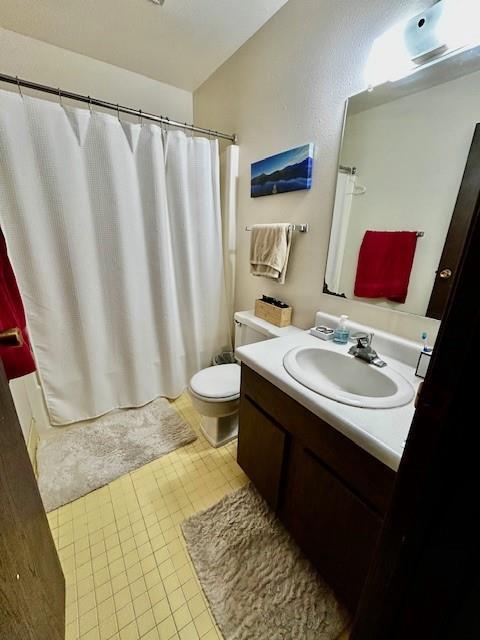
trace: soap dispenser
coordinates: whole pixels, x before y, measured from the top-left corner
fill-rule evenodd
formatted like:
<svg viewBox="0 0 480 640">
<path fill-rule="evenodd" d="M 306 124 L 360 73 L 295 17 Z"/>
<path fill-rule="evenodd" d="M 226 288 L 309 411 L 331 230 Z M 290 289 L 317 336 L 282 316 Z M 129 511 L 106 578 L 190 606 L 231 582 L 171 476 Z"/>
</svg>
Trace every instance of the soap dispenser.
<svg viewBox="0 0 480 640">
<path fill-rule="evenodd" d="M 335 343 L 340 344 L 347 344 L 349 336 L 349 330 L 347 326 L 348 315 L 341 315 L 339 323 L 337 327 L 334 332 L 334 335 L 333 339 Z"/>
</svg>

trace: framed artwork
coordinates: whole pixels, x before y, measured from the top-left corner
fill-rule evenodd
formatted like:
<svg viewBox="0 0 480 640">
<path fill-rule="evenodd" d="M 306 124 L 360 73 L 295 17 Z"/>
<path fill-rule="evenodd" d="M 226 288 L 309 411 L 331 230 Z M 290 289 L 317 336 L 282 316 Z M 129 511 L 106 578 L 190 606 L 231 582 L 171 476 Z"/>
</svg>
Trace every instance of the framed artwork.
<svg viewBox="0 0 480 640">
<path fill-rule="evenodd" d="M 251 197 L 257 197 L 299 190 L 310 189 L 312 182 L 313 150 L 313 143 L 309 143 L 269 157 L 251 164 Z"/>
</svg>

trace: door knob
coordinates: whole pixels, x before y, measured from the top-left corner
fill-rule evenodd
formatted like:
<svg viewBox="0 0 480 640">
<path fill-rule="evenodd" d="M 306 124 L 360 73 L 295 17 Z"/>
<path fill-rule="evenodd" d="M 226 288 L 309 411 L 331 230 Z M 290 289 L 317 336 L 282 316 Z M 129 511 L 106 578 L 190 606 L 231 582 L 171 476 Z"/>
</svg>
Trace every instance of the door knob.
<svg viewBox="0 0 480 640">
<path fill-rule="evenodd" d="M 440 271 L 439 276 L 442 279 L 449 279 L 452 275 L 452 270 L 447 268 Z"/>
<path fill-rule="evenodd" d="M 21 347 L 23 344 L 23 338 L 20 328 L 16 327 L 0 332 L 0 346 L 11 347 Z"/>
</svg>

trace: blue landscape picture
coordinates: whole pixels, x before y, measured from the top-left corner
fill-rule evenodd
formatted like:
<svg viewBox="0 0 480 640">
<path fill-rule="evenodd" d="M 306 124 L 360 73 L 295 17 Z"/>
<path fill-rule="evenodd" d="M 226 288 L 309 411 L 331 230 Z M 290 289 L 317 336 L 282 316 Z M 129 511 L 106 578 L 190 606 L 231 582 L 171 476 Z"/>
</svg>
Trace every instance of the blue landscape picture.
<svg viewBox="0 0 480 640">
<path fill-rule="evenodd" d="M 313 142 L 275 155 L 251 164 L 251 197 L 257 197 L 298 190 L 310 189 L 312 182 L 313 150 Z"/>
</svg>

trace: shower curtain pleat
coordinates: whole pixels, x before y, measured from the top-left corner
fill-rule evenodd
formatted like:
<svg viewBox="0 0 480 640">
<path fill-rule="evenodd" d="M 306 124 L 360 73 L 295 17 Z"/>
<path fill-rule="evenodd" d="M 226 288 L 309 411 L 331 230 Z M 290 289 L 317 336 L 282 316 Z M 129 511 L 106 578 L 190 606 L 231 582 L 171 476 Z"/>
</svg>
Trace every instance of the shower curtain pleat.
<svg viewBox="0 0 480 640">
<path fill-rule="evenodd" d="M 116 408 L 142 405 L 159 396 L 176 397 L 183 391 L 193 373 L 210 362 L 213 355 L 229 343 L 229 321 L 226 307 L 223 269 L 217 141 L 188 137 L 181 132 L 168 132 L 164 148 L 163 132 L 157 125 L 120 123 L 115 116 L 77 109 L 0 90 L 0 220 L 26 310 L 29 329 L 52 424 L 63 424 L 95 417 Z"/>
</svg>

